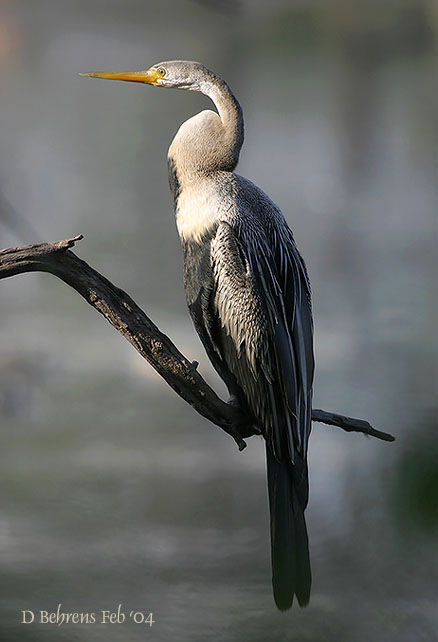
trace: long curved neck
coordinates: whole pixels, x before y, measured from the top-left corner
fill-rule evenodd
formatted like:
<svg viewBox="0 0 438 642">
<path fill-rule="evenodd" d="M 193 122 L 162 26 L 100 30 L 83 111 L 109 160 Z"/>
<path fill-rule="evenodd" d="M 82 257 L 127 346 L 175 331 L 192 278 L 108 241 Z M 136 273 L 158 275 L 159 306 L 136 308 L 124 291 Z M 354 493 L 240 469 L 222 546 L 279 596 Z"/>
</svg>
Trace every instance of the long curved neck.
<svg viewBox="0 0 438 642">
<path fill-rule="evenodd" d="M 230 165 L 229 171 L 232 171 L 237 165 L 241 148 L 244 140 L 244 126 L 242 109 L 240 105 L 227 83 L 218 77 L 212 74 L 209 80 L 202 85 L 201 91 L 212 100 L 218 112 L 221 123 L 222 136 L 220 141 L 221 143 L 222 160 Z"/>
<path fill-rule="evenodd" d="M 237 164 L 244 137 L 244 130 L 242 110 L 237 100 L 226 83 L 211 72 L 206 69 L 197 82 L 187 88 L 204 94 L 212 100 L 218 113 L 208 110 L 200 113 L 183 123 L 173 141 L 169 150 L 169 162 L 174 165 L 180 181 L 185 179 L 192 180 L 198 174 L 210 173 L 216 171 L 233 171 Z"/>
</svg>

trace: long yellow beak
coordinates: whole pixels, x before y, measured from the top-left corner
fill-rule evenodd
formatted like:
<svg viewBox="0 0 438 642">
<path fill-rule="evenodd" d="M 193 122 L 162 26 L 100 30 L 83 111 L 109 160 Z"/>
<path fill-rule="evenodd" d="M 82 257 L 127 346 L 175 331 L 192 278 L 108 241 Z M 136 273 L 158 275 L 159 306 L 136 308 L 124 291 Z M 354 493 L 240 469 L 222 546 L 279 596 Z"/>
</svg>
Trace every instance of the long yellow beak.
<svg viewBox="0 0 438 642">
<path fill-rule="evenodd" d="M 160 85 L 158 81 L 161 77 L 157 70 L 153 69 L 138 71 L 130 72 L 90 72 L 79 74 L 81 75 L 90 77 L 133 82 L 137 82 L 155 85 Z"/>
</svg>

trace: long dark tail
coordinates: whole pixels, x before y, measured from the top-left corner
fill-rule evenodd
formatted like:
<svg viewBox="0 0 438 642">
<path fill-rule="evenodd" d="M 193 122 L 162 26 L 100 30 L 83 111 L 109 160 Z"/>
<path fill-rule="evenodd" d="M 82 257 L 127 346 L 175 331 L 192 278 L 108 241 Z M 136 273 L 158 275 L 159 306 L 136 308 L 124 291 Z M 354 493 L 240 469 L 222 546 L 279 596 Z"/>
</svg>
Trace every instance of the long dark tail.
<svg viewBox="0 0 438 642">
<path fill-rule="evenodd" d="M 277 607 L 281 610 L 285 610 L 291 607 L 295 594 L 300 606 L 306 606 L 309 601 L 311 585 L 311 573 L 307 531 L 304 515 L 308 494 L 308 486 L 307 467 L 304 462 L 294 466 L 287 462 L 279 463 L 275 458 L 270 447 L 266 445 L 271 537 L 272 579 L 274 597 Z"/>
</svg>

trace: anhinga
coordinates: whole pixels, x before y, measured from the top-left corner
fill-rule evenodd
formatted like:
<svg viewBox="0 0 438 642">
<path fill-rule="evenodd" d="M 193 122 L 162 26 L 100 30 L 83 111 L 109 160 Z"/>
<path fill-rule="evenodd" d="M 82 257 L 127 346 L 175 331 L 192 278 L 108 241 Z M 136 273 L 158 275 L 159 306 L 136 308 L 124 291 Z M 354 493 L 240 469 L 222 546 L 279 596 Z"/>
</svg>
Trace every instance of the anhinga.
<svg viewBox="0 0 438 642">
<path fill-rule="evenodd" d="M 150 69 L 136 72 L 85 74 L 95 77 L 144 83 L 157 86 L 200 91 L 212 100 L 218 112 L 205 110 L 183 123 L 171 144 L 168 155 L 169 180 L 174 199 L 177 226 L 184 252 L 184 277 L 186 296 L 192 320 L 213 365 L 226 384 L 233 399 L 265 438 L 271 529 L 272 577 L 275 602 L 282 611 L 290 607 L 295 594 L 301 606 L 308 604 L 311 585 L 311 573 L 304 511 L 308 501 L 307 447 L 311 426 L 312 386 L 314 369 L 312 320 L 310 287 L 305 265 L 297 249 L 292 233 L 279 209 L 260 188 L 234 172 L 244 137 L 242 109 L 226 82 L 198 62 L 170 61 L 153 65 Z"/>
</svg>

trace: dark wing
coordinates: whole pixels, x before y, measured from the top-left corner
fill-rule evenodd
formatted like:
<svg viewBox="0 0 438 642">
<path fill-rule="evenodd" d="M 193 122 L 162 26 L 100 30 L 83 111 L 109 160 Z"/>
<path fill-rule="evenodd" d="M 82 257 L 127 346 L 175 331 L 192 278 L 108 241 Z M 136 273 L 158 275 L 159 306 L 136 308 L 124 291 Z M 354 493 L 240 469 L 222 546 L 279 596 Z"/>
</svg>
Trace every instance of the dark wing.
<svg viewBox="0 0 438 642">
<path fill-rule="evenodd" d="M 207 243 L 197 245 L 192 243 L 185 246 L 185 282 L 187 299 L 193 320 L 213 364 L 231 391 L 249 411 L 266 438 L 268 484 L 271 530 L 272 579 L 275 603 L 282 610 L 290 607 L 295 594 L 301 606 L 308 604 L 311 585 L 311 574 L 307 533 L 304 516 L 308 495 L 308 482 L 306 458 L 311 422 L 311 405 L 313 370 L 312 322 L 309 284 L 304 264 L 296 248 L 290 231 L 282 221 L 276 225 L 274 220 L 265 228 L 255 226 L 254 219 L 248 218 L 243 229 L 221 222 Z"/>
<path fill-rule="evenodd" d="M 311 424 L 311 404 L 313 373 L 313 333 L 309 284 L 304 264 L 297 250 L 290 230 L 285 226 L 281 230 L 274 226 L 266 231 L 253 232 L 250 237 L 247 228 L 243 231 L 221 222 L 211 243 L 211 259 L 214 287 L 211 292 L 210 305 L 220 327 L 211 337 L 213 347 L 236 379 L 251 410 L 278 460 L 295 460 L 297 452 L 305 460 Z"/>
</svg>

